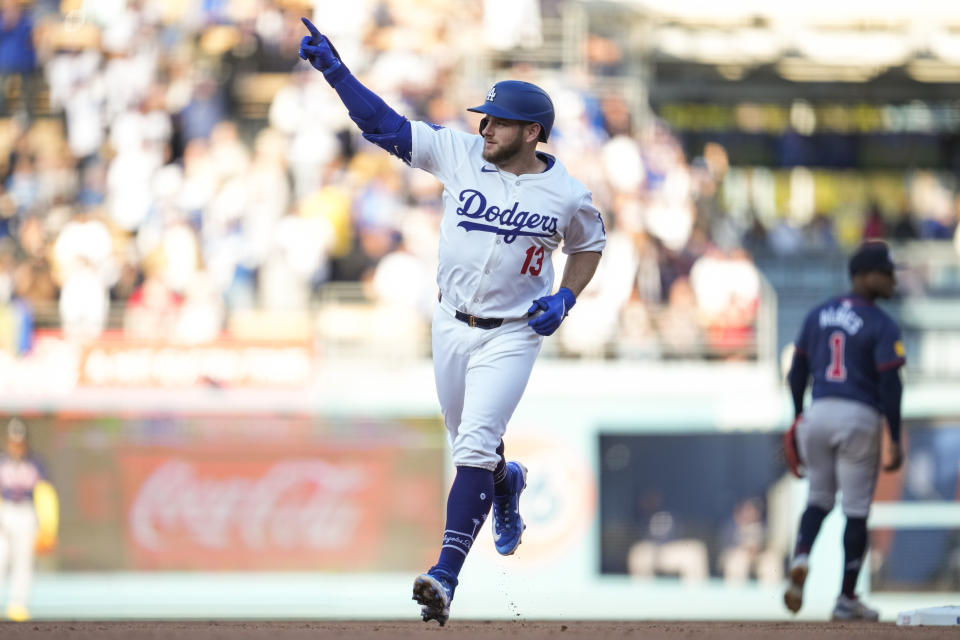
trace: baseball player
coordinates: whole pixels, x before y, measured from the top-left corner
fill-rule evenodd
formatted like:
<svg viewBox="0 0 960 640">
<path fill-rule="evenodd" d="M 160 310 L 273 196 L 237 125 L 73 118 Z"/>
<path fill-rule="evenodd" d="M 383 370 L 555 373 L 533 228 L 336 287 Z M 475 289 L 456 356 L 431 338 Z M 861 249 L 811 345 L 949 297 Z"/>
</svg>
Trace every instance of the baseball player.
<svg viewBox="0 0 960 640">
<path fill-rule="evenodd" d="M 6 575 L 8 564 L 10 569 L 10 582 L 8 604 L 6 611 L 7 617 L 15 622 L 29 620 L 29 612 L 26 606 L 33 572 L 34 554 L 38 530 L 38 523 L 34 500 L 34 491 L 40 483 L 45 482 L 46 474 L 40 462 L 28 454 L 26 426 L 21 420 L 14 418 L 7 424 L 5 450 L 0 456 L 0 542 L 0 588 Z"/>
<path fill-rule="evenodd" d="M 858 248 L 849 261 L 851 292 L 827 301 L 811 310 L 805 319 L 795 345 L 795 352 L 788 378 L 795 409 L 795 436 L 799 457 L 809 481 L 809 499 L 800 523 L 784 601 L 788 609 L 796 613 L 802 606 L 803 585 L 809 569 L 809 553 L 823 521 L 833 506 L 839 488 L 846 525 L 843 537 L 844 559 L 842 586 L 832 614 L 834 620 L 878 620 L 878 612 L 859 600 L 854 590 L 868 543 L 867 521 L 880 468 L 882 420 L 885 416 L 892 444 L 885 472 L 899 469 L 903 460 L 900 432 L 902 384 L 899 370 L 905 362 L 905 352 L 897 323 L 874 303 L 877 298 L 890 299 L 896 283 L 889 247 L 882 241 L 867 241 Z M 812 376 L 812 404 L 803 412 L 803 399 L 807 383 Z M 795 474 L 802 475 L 796 464 L 790 465 Z"/>
<path fill-rule="evenodd" d="M 552 102 L 542 88 L 520 81 L 501 81 L 490 89 L 483 104 L 470 110 L 484 114 L 477 135 L 404 119 L 353 77 L 330 42 L 306 19 L 302 19 L 310 33 L 302 39 L 299 54 L 317 68 L 336 91 L 365 138 L 409 164 L 435 175 L 444 185 L 437 282 L 440 290 L 432 321 L 432 342 L 436 389 L 451 444 L 456 474 L 448 496 L 445 527 L 438 562 L 414 581 L 413 597 L 422 607 L 422 620 L 446 624 L 460 569 L 492 505 L 496 551 L 508 556 L 517 549 L 525 526 L 518 510 L 519 497 L 526 485 L 527 470 L 521 463 L 505 460 L 502 435 L 520 399 L 545 336 L 555 332 L 596 270 L 605 241 L 605 229 L 587 188 L 570 176 L 556 157 L 537 151 L 537 143 L 547 141 L 555 117 Z M 553 293 L 554 274 L 550 254 L 562 243 L 568 257 L 558 292 Z"/>
</svg>

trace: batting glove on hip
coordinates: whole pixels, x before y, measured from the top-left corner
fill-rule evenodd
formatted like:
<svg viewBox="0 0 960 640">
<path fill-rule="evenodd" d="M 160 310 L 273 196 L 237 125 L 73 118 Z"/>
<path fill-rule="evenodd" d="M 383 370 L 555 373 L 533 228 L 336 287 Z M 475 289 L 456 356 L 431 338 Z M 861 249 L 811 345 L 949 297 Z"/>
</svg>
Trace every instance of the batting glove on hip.
<svg viewBox="0 0 960 640">
<path fill-rule="evenodd" d="M 564 287 L 559 289 L 556 294 L 542 297 L 534 301 L 526 315 L 534 314 L 539 310 L 540 314 L 528 321 L 528 325 L 541 335 L 548 336 L 555 332 L 576 302 L 576 297 L 570 289 Z"/>
<path fill-rule="evenodd" d="M 326 75 L 340 67 L 342 63 L 339 54 L 327 37 L 320 33 L 308 18 L 302 17 L 302 21 L 311 34 L 302 38 L 298 53 L 300 58 L 309 61 L 312 66 Z"/>
</svg>

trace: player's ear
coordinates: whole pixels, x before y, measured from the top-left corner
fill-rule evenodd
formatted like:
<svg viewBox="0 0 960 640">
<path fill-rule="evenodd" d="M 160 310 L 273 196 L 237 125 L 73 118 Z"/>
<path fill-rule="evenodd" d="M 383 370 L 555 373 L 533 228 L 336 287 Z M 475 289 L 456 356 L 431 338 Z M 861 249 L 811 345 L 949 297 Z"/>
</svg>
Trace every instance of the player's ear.
<svg viewBox="0 0 960 640">
<path fill-rule="evenodd" d="M 526 132 L 526 137 L 527 141 L 538 141 L 542 130 L 542 126 L 538 123 L 534 122 L 528 124 L 528 128 Z"/>
</svg>

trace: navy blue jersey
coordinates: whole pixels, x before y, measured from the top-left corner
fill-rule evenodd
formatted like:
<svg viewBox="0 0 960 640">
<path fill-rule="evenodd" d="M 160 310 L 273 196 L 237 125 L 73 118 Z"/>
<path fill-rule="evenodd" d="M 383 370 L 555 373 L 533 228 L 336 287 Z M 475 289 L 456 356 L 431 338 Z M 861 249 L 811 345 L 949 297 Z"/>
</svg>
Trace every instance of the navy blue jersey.
<svg viewBox="0 0 960 640">
<path fill-rule="evenodd" d="M 811 310 L 805 319 L 795 345 L 798 352 L 806 356 L 813 381 L 812 398 L 837 397 L 855 400 L 868 404 L 882 411 L 879 387 L 879 376 L 881 372 L 902 366 L 905 362 L 905 353 L 898 324 L 885 312 L 861 296 L 850 294 L 831 299 Z"/>
<path fill-rule="evenodd" d="M 3 500 L 13 502 L 32 501 L 34 489 L 39 482 L 46 479 L 46 472 L 41 462 L 32 456 L 28 456 L 21 460 L 16 460 L 4 453 L 0 455 L 0 494 Z"/>
</svg>

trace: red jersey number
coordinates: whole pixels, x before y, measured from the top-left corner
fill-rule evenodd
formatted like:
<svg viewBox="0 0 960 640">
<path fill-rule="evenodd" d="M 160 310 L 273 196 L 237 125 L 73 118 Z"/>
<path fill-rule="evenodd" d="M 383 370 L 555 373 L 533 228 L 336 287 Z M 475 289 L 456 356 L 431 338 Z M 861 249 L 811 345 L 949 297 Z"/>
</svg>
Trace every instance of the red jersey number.
<svg viewBox="0 0 960 640">
<path fill-rule="evenodd" d="M 545 252 L 543 247 L 535 247 L 531 246 L 526 251 L 526 257 L 520 272 L 522 274 L 529 274 L 533 276 L 538 276 L 542 268 Z"/>
<path fill-rule="evenodd" d="M 833 382 L 844 382 L 847 377 L 847 373 L 844 360 L 845 344 L 845 334 L 841 331 L 835 331 L 829 337 L 829 344 L 831 360 L 826 372 L 826 379 Z"/>
</svg>

